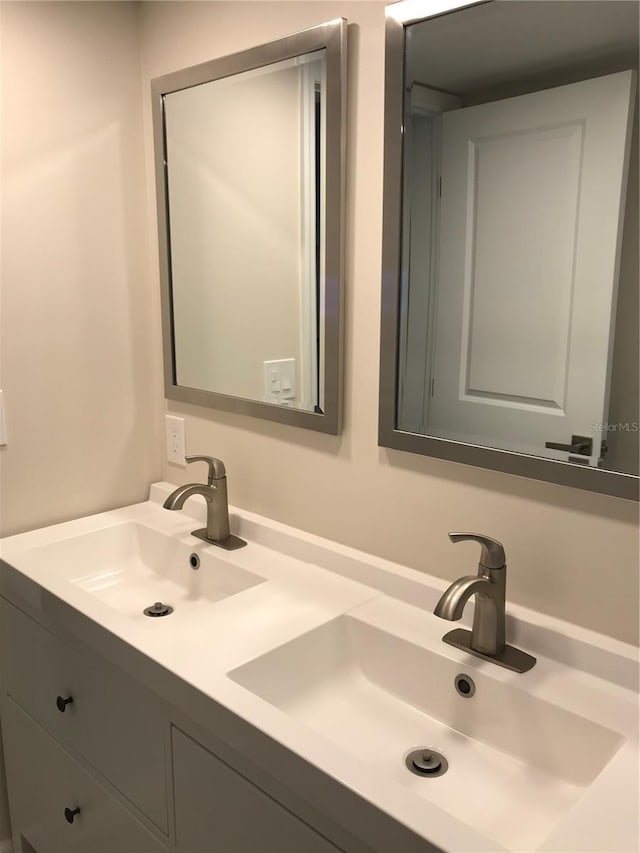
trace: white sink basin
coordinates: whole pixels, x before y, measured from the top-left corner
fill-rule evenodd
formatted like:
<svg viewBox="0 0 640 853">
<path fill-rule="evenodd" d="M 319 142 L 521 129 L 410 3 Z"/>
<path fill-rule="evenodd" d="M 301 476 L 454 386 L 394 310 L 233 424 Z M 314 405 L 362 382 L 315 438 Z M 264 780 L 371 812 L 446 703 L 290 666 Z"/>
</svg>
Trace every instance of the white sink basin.
<svg viewBox="0 0 640 853">
<path fill-rule="evenodd" d="M 623 735 L 526 692 L 526 679 L 521 687 L 487 673 L 487 666 L 464 666 L 442 653 L 406 641 L 346 614 L 228 673 L 232 680 L 341 746 L 383 780 L 394 780 L 510 850 L 535 850 L 620 748 Z M 405 767 L 405 756 L 413 747 L 428 746 L 444 754 L 450 765 L 446 774 L 435 778 L 417 777 Z M 472 676 L 477 690 L 472 698 L 462 698 L 455 689 L 454 678 L 463 671 Z"/>
<path fill-rule="evenodd" d="M 47 567 L 47 571 L 64 573 L 71 583 L 123 614 L 140 619 L 144 608 L 160 601 L 171 606 L 177 611 L 208 605 L 264 582 L 265 578 L 218 558 L 205 543 L 168 536 L 138 523 L 126 522 L 40 547 L 30 552 L 30 559 Z M 194 571 L 189 562 L 191 553 L 196 553 L 200 561 L 200 568 Z"/>
</svg>

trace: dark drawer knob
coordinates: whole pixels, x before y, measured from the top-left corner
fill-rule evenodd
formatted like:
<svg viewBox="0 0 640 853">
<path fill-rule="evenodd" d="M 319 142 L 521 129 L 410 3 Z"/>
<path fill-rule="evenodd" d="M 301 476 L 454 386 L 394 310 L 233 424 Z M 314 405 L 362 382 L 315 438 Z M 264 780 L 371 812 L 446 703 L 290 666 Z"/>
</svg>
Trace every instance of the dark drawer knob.
<svg viewBox="0 0 640 853">
<path fill-rule="evenodd" d="M 81 808 L 77 807 L 73 810 L 67 807 L 64 811 L 64 816 L 68 823 L 72 824 L 76 815 L 80 814 L 80 809 Z"/>
<path fill-rule="evenodd" d="M 56 705 L 58 709 L 61 713 L 64 713 L 66 709 L 66 706 L 73 703 L 73 698 L 70 696 L 65 698 L 61 696 L 57 696 L 56 701 Z"/>
</svg>

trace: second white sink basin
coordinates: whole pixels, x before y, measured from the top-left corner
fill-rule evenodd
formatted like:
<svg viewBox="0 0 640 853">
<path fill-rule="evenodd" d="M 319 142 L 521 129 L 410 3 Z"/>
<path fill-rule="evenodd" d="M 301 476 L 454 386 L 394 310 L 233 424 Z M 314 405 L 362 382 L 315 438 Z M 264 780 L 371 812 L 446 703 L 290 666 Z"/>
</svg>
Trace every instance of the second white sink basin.
<svg viewBox="0 0 640 853">
<path fill-rule="evenodd" d="M 123 614 L 140 619 L 144 608 L 161 601 L 179 611 L 216 602 L 264 582 L 265 578 L 218 558 L 205 543 L 193 540 L 193 544 L 133 522 L 127 522 L 53 543 L 33 550 L 30 555 L 34 562 L 42 561 L 49 571 L 64 572 L 71 583 Z M 197 554 L 201 566 L 194 570 L 190 564 L 191 554 Z"/>
<path fill-rule="evenodd" d="M 528 693 L 524 681 L 522 689 L 422 646 L 415 645 L 346 614 L 228 673 L 231 679 L 344 748 L 384 780 L 393 779 L 510 850 L 535 850 L 619 749 L 624 740 L 621 734 Z M 412 748 L 425 746 L 445 755 L 449 765 L 446 774 L 433 778 L 418 777 L 406 768 L 405 757 Z M 458 695 L 453 682 L 459 673 L 471 674 L 477 688 L 471 699 Z"/>
</svg>

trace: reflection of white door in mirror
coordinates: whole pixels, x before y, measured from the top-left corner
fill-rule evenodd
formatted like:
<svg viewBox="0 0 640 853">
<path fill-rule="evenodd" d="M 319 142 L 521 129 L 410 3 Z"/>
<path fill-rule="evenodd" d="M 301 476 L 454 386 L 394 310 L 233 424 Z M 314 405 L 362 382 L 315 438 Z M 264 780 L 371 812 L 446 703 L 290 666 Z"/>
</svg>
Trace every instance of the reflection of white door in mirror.
<svg viewBox="0 0 640 853">
<path fill-rule="evenodd" d="M 598 428 L 607 418 L 619 258 L 626 183 L 635 74 L 629 71 L 445 113 L 442 118 L 442 173 L 433 377 L 425 431 L 432 435 L 566 460 L 568 453 L 544 448 L 547 442 L 569 444 L 572 435 L 593 437 L 593 453 L 583 455 L 586 463 L 598 465 L 601 433 Z"/>
</svg>

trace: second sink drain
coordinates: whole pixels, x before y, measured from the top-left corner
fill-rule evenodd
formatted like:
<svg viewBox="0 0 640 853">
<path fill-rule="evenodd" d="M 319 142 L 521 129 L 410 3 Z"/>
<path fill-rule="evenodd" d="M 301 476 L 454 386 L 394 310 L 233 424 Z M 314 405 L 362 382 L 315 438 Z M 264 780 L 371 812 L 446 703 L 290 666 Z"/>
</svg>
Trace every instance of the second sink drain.
<svg viewBox="0 0 640 853">
<path fill-rule="evenodd" d="M 448 762 L 443 754 L 429 747 L 420 747 L 412 750 L 405 756 L 405 763 L 409 770 L 417 775 L 425 777 L 435 777 L 443 775 L 448 770 Z"/>
<path fill-rule="evenodd" d="M 161 602 L 157 602 L 150 606 L 144 609 L 143 613 L 148 616 L 153 617 L 160 617 L 168 615 L 172 613 L 174 608 L 169 605 L 165 604 Z"/>
</svg>

